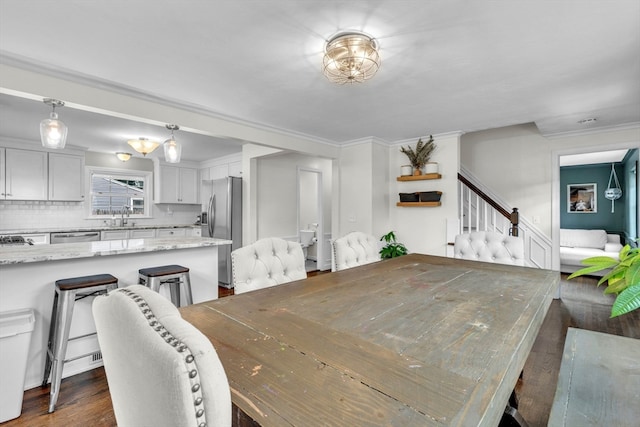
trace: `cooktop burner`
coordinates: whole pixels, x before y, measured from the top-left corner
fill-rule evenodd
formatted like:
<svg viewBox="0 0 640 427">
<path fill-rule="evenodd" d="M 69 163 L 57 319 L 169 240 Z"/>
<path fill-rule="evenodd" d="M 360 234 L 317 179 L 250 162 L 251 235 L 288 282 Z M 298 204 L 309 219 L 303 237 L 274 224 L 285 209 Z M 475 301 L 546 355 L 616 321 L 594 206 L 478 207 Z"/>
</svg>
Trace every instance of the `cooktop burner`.
<svg viewBox="0 0 640 427">
<path fill-rule="evenodd" d="M 32 240 L 30 239 L 25 239 L 24 237 L 20 236 L 0 236 L 0 245 L 32 245 L 34 244 Z"/>
</svg>

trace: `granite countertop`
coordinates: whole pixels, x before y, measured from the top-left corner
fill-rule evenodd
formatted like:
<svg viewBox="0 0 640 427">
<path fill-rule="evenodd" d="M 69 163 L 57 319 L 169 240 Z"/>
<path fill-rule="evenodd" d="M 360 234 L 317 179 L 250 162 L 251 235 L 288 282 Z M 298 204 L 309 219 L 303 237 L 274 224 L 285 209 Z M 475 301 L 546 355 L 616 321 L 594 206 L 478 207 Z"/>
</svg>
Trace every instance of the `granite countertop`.
<svg viewBox="0 0 640 427">
<path fill-rule="evenodd" d="M 204 247 L 218 246 L 231 244 L 233 241 L 214 238 L 192 237 L 171 237 L 169 238 L 151 238 L 69 243 L 52 245 L 14 246 L 6 246 L 0 247 L 0 265 L 16 264 L 71 259 L 116 255 L 135 253 L 164 251 Z"/>
<path fill-rule="evenodd" d="M 28 234 L 51 233 L 58 233 L 62 232 L 66 233 L 117 230 L 122 230 L 153 229 L 187 228 L 199 228 L 202 226 L 198 224 L 166 225 L 149 225 L 135 224 L 137 225 L 117 226 L 99 226 L 77 227 L 51 228 L 44 228 L 40 229 L 36 228 L 24 229 L 6 229 L 0 230 L 0 234 Z"/>
</svg>

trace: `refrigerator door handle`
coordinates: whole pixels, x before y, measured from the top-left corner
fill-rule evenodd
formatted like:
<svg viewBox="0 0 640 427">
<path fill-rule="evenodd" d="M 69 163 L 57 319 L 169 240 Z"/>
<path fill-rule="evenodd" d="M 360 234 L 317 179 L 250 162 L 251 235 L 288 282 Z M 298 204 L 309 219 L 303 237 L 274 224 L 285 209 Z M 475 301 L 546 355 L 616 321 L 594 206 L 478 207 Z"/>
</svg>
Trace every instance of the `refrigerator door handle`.
<svg viewBox="0 0 640 427">
<path fill-rule="evenodd" d="M 209 215 L 208 221 L 209 233 L 210 237 L 214 237 L 215 212 L 215 194 L 214 194 L 210 197 L 209 208 Z"/>
</svg>

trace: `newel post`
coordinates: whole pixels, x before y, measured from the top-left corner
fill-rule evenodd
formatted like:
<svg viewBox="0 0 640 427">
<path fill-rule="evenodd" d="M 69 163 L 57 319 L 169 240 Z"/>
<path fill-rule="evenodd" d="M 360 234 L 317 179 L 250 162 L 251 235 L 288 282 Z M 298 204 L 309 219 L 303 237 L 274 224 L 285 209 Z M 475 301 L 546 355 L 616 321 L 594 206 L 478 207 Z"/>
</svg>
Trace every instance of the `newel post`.
<svg viewBox="0 0 640 427">
<path fill-rule="evenodd" d="M 515 237 L 518 237 L 519 231 L 518 227 L 519 221 L 519 215 L 518 208 L 513 208 L 513 210 L 510 215 L 510 221 L 512 225 L 510 229 L 509 234 Z"/>
</svg>

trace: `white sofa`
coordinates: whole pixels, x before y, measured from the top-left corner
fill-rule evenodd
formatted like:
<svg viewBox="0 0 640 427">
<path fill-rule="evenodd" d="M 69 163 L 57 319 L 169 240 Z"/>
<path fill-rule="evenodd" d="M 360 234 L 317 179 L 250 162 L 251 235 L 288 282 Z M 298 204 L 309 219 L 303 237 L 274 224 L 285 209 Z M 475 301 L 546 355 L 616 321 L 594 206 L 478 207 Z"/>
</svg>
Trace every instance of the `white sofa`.
<svg viewBox="0 0 640 427">
<path fill-rule="evenodd" d="M 616 234 L 607 234 L 605 230 L 567 229 L 560 229 L 560 271 L 564 273 L 571 273 L 585 267 L 581 262 L 583 259 L 596 256 L 608 256 L 618 260 L 619 252 L 623 247 L 620 241 L 620 236 Z M 604 275 L 608 270 L 592 273 L 598 276 Z"/>
</svg>

